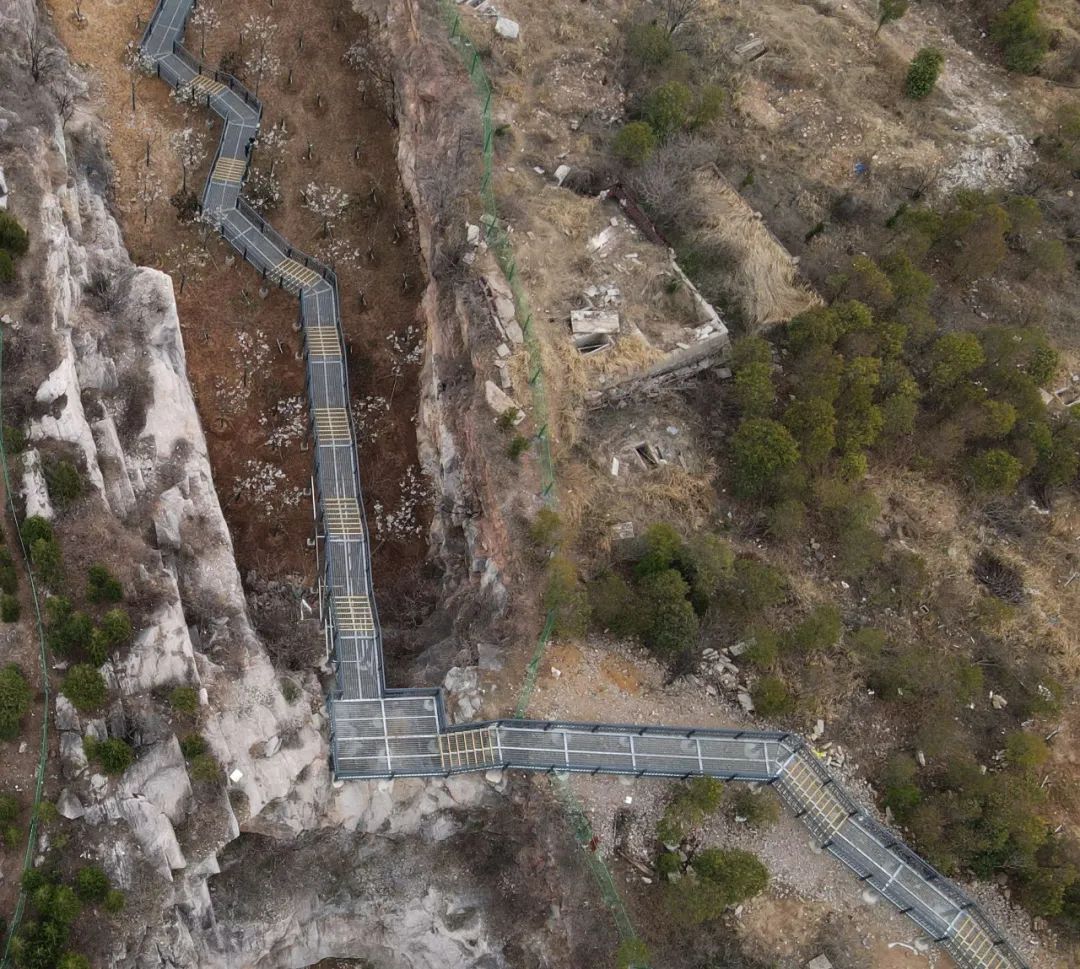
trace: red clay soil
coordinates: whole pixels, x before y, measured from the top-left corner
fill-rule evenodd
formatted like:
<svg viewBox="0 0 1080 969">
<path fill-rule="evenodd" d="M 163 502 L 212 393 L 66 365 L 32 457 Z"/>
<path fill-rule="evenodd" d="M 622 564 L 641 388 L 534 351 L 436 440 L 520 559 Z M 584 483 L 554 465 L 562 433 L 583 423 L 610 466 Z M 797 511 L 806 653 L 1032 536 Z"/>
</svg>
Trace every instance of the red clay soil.
<svg viewBox="0 0 1080 969">
<path fill-rule="evenodd" d="M 424 283 L 409 208 L 397 175 L 394 127 L 382 112 L 364 105 L 358 92 L 359 73 L 343 61 L 346 49 L 367 31 L 365 21 L 340 0 L 269 6 L 261 0 L 240 0 L 219 11 L 225 25 L 206 37 L 207 64 L 238 48 L 238 31 L 250 15 L 271 18 L 278 26 L 270 46 L 283 65 L 279 73 L 262 80 L 258 94 L 265 104 L 264 129 L 283 121 L 290 136 L 274 169 L 282 185 L 282 201 L 266 217 L 297 246 L 318 256 L 332 241 L 356 254 L 337 266 L 355 412 L 366 414 L 360 434 L 361 473 L 372 540 L 378 604 L 384 621 L 410 622 L 418 605 L 414 594 L 427 554 L 426 533 L 431 514 L 429 491 L 418 470 L 415 424 L 420 354 L 413 351 L 422 332 L 416 312 Z M 198 228 L 179 223 L 167 199 L 181 186 L 181 169 L 168 143 L 170 133 L 188 127 L 206 132 L 207 156 L 188 177 L 188 185 L 200 191 L 219 133 L 202 112 L 178 105 L 155 78 L 138 79 L 136 112 L 131 112 L 128 76 L 121 66 L 127 41 L 137 39 L 136 19 L 150 14 L 147 0 L 122 0 L 98 12 L 79 30 L 57 9 L 57 28 L 75 58 L 97 78 L 98 109 L 110 123 L 109 142 L 116 166 L 116 205 L 134 260 L 173 272 L 192 386 L 207 436 L 212 466 L 242 575 L 253 569 L 265 577 L 301 576 L 306 584 L 314 579 L 315 560 L 306 540 L 313 534 L 310 499 L 300 494 L 310 484 L 311 458 L 305 423 L 292 420 L 304 386 L 295 299 L 277 290 L 260 292 L 260 278 L 219 242 L 210 242 L 208 264 L 181 281 L 171 256 L 181 242 L 200 249 Z M 327 240 L 321 220 L 303 207 L 301 192 L 310 183 L 342 190 L 351 200 Z M 145 168 L 143 130 L 151 131 L 151 168 L 162 181 L 162 197 L 149 205 L 148 219 L 134 197 Z M 188 45 L 198 52 L 200 39 L 192 30 Z"/>
</svg>

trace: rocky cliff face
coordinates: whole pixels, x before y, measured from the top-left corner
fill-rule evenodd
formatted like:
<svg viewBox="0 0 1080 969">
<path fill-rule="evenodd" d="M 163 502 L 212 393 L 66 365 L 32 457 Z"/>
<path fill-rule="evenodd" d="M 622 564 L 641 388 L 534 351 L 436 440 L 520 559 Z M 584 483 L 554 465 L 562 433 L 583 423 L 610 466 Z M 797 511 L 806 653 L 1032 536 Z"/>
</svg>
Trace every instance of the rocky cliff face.
<svg viewBox="0 0 1080 969">
<path fill-rule="evenodd" d="M 52 792 L 85 851 L 95 853 L 129 895 L 129 913 L 116 936 L 101 943 L 109 964 L 122 967 L 305 966 L 329 956 L 369 957 L 382 967 L 473 967 L 502 965 L 502 942 L 479 913 L 491 887 L 446 853 L 470 812 L 498 802 L 502 780 L 475 778 L 439 783 L 334 784 L 329 776 L 322 695 L 313 675 L 300 698 L 287 699 L 252 627 L 187 377 L 182 336 L 169 276 L 131 263 L 107 203 L 107 165 L 93 114 L 79 110 L 64 130 L 52 98 L 12 61 L 5 110 L 0 111 L 0 148 L 11 208 L 32 233 L 33 246 L 23 265 L 23 294 L 5 308 L 11 361 L 4 375 L 7 398 L 27 420 L 32 447 L 24 463 L 23 486 L 27 512 L 52 516 L 38 451 L 61 443 L 76 452 L 92 490 L 90 515 L 101 534 L 131 550 L 136 585 L 151 598 L 131 651 L 104 670 L 118 697 L 105 717 L 87 720 L 60 696 L 56 709 L 61 775 Z M 200 728 L 228 778 L 227 790 L 208 793 L 191 780 L 163 694 L 180 683 L 196 686 L 201 700 Z M 429 458 L 450 493 L 451 527 L 463 527 L 470 517 L 457 446 L 432 391 L 425 412 Z M 82 737 L 126 736 L 137 746 L 137 763 L 116 780 L 93 772 L 82 751 Z M 14 0 L 12 42 L 37 15 L 31 0 Z M 448 538 L 439 545 L 447 555 L 468 554 L 471 540 L 456 552 Z M 63 83 L 87 90 L 64 64 Z"/>
</svg>

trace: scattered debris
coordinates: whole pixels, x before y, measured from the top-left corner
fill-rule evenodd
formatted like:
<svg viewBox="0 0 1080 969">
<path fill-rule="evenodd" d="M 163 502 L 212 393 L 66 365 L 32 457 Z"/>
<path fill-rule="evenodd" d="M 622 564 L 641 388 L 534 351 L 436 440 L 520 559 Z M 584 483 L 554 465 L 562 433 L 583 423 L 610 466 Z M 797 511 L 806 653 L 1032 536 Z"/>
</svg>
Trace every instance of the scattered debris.
<svg viewBox="0 0 1080 969">
<path fill-rule="evenodd" d="M 753 37 L 735 44 L 732 49 L 733 58 L 737 64 L 744 65 L 764 55 L 768 49 L 766 43 L 760 38 Z"/>
</svg>

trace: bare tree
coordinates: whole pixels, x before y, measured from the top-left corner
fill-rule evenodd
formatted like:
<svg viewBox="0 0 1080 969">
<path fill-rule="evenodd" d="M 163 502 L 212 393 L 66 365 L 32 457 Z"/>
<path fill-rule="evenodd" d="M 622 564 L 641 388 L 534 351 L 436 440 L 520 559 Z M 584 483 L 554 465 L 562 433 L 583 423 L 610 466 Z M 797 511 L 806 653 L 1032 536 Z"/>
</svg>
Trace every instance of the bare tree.
<svg viewBox="0 0 1080 969">
<path fill-rule="evenodd" d="M 73 19 L 75 23 L 81 27 L 85 25 L 87 19 L 82 10 L 82 4 L 83 0 L 74 0 L 74 8 Z"/>
<path fill-rule="evenodd" d="M 76 104 L 76 96 L 74 88 L 68 81 L 64 82 L 54 87 L 51 93 L 56 104 L 61 121 L 61 130 L 63 131 L 74 113 Z"/>
<path fill-rule="evenodd" d="M 346 62 L 360 73 L 358 88 L 363 103 L 382 112 L 392 123 L 396 121 L 395 98 L 395 89 L 390 58 L 386 46 L 373 41 L 370 31 L 352 43 L 344 56 Z"/>
<path fill-rule="evenodd" d="M 664 8 L 665 25 L 669 34 L 673 35 L 683 26 L 693 21 L 700 6 L 701 0 L 663 0 Z"/>
<path fill-rule="evenodd" d="M 269 17 L 251 15 L 245 23 L 242 35 L 251 43 L 251 49 L 244 61 L 246 70 L 255 78 L 254 94 L 258 95 L 260 84 L 264 77 L 271 78 L 281 70 L 281 61 L 271 49 L 278 25 Z"/>
<path fill-rule="evenodd" d="M 143 215 L 143 223 L 147 224 L 149 220 L 149 212 L 154 203 L 163 197 L 163 190 L 160 180 L 156 174 L 147 168 L 140 168 L 138 171 L 135 192 L 131 201 L 141 207 Z"/>
<path fill-rule="evenodd" d="M 199 30 L 200 42 L 200 58 L 205 58 L 205 40 L 207 33 L 216 30 L 220 25 L 221 21 L 214 6 L 205 0 L 197 5 L 190 18 L 190 23 Z"/>
<path fill-rule="evenodd" d="M 201 271 L 207 264 L 209 256 L 205 246 L 183 242 L 167 251 L 165 258 L 166 271 L 179 279 L 179 293 L 182 294 L 187 281 L 197 281 Z"/>
<path fill-rule="evenodd" d="M 261 130 L 253 146 L 252 156 L 258 162 L 250 169 L 245 191 L 245 195 L 254 207 L 261 212 L 270 211 L 280 203 L 283 196 L 279 170 L 290 134 L 283 120 L 279 123 Z"/>
<path fill-rule="evenodd" d="M 349 202 L 349 196 L 340 189 L 334 186 L 321 187 L 310 182 L 302 192 L 302 200 L 304 207 L 315 214 L 322 222 L 322 236 L 327 239 L 332 235 L 333 229 L 337 220 L 344 212 Z"/>
<path fill-rule="evenodd" d="M 133 41 L 129 41 L 126 47 L 123 62 L 130 75 L 131 112 L 136 111 L 136 84 L 139 77 L 147 75 L 155 70 L 155 64 L 153 60 L 145 55 L 139 45 Z"/>
<path fill-rule="evenodd" d="M 38 82 L 53 71 L 58 65 L 60 60 L 60 51 L 53 43 L 51 38 L 36 21 L 25 29 L 25 48 L 28 68 L 34 81 Z"/>
<path fill-rule="evenodd" d="M 170 147 L 177 157 L 182 167 L 182 191 L 187 192 L 187 178 L 189 170 L 195 167 L 205 157 L 206 145 L 205 134 L 188 125 L 188 127 L 172 132 L 169 139 Z"/>
</svg>

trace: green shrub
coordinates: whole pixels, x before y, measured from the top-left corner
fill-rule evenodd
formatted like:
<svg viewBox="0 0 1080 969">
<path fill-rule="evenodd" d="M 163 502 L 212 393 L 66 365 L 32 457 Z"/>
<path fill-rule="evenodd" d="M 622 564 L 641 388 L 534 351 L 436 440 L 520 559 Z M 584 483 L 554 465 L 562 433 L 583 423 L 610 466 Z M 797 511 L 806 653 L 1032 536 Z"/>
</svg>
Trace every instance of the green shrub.
<svg viewBox="0 0 1080 969">
<path fill-rule="evenodd" d="M 929 382 L 933 390 L 941 391 L 951 389 L 985 363 L 985 353 L 978 337 L 970 333 L 949 333 L 940 337 L 935 343 L 930 354 L 930 365 Z"/>
<path fill-rule="evenodd" d="M 69 669 L 62 682 L 62 692 L 81 713 L 93 713 L 100 709 L 108 700 L 108 691 L 104 680 L 98 670 L 86 664 L 76 664 Z"/>
<path fill-rule="evenodd" d="M 546 550 L 554 547 L 562 541 L 562 523 L 559 514 L 551 508 L 543 507 L 537 513 L 529 527 L 529 537 L 533 544 L 538 548 Z"/>
<path fill-rule="evenodd" d="M 699 825 L 720 807 L 724 792 L 723 784 L 714 778 L 698 777 L 674 789 L 657 827 L 657 838 L 666 845 L 678 845 L 687 837 L 691 829 Z"/>
<path fill-rule="evenodd" d="M 129 744 L 119 738 L 111 738 L 96 744 L 94 757 L 107 775 L 118 775 L 122 773 L 130 766 L 134 759 L 134 752 Z"/>
<path fill-rule="evenodd" d="M 91 603 L 120 602 L 123 598 L 123 587 L 119 580 L 103 564 L 94 564 L 88 569 L 87 597 Z"/>
<path fill-rule="evenodd" d="M 850 647 L 861 661 L 871 661 L 877 659 L 881 654 L 887 642 L 887 636 L 883 630 L 872 627 L 863 627 L 845 636 L 845 644 Z"/>
<path fill-rule="evenodd" d="M 836 446 L 836 435 L 837 419 L 833 403 L 822 397 L 809 397 L 793 400 L 784 411 L 783 422 L 793 436 L 799 447 L 802 458 L 810 468 L 818 468 L 825 462 Z"/>
<path fill-rule="evenodd" d="M 638 969 L 649 964 L 650 960 L 650 954 L 647 944 L 637 937 L 624 939 L 620 944 L 616 954 L 616 969 Z"/>
<path fill-rule="evenodd" d="M 59 657 L 70 658 L 81 652 L 88 651 L 92 643 L 94 632 L 93 621 L 84 613 L 75 611 L 67 597 L 51 596 L 46 601 L 46 610 L 47 622 L 46 639 L 50 651 Z"/>
<path fill-rule="evenodd" d="M 636 166 L 647 162 L 654 152 L 657 144 L 657 139 L 651 127 L 646 122 L 630 122 L 622 127 L 616 135 L 612 143 L 612 153 L 625 164 Z"/>
<path fill-rule="evenodd" d="M 771 670 L 775 665 L 779 654 L 780 638 L 776 632 L 764 624 L 756 624 L 748 629 L 743 638 L 747 644 L 747 648 L 742 654 L 742 658 L 748 663 L 760 670 Z"/>
<path fill-rule="evenodd" d="M 968 459 L 966 467 L 967 478 L 976 492 L 988 495 L 1008 495 L 1014 491 L 1023 474 L 1023 466 L 1013 455 L 1001 449 L 994 448 L 982 451 Z"/>
<path fill-rule="evenodd" d="M 101 621 L 98 630 L 107 649 L 111 651 L 122 648 L 130 644 L 133 633 L 131 621 L 126 611 L 120 608 L 115 608 L 106 612 Z"/>
<path fill-rule="evenodd" d="M 909 0 L 879 0 L 877 27 L 875 31 L 875 36 L 885 26 L 902 18 L 909 9 Z"/>
<path fill-rule="evenodd" d="M 652 90 L 644 99 L 641 113 L 644 120 L 658 139 L 662 142 L 675 133 L 687 127 L 690 121 L 693 96 L 689 88 L 680 81 L 669 81 Z"/>
<path fill-rule="evenodd" d="M 734 395 L 743 417 L 764 417 L 772 410 L 776 397 L 776 392 L 772 380 L 771 364 L 754 362 L 741 368 L 735 373 L 734 388 Z"/>
<path fill-rule="evenodd" d="M 727 100 L 727 91 L 718 84 L 706 84 L 696 93 L 695 104 L 690 122 L 690 128 L 697 129 L 707 127 L 713 124 L 723 116 Z"/>
<path fill-rule="evenodd" d="M 38 540 L 52 541 L 54 537 L 53 528 L 49 521 L 39 516 L 30 516 L 23 521 L 20 527 L 20 533 L 23 544 L 29 548 Z"/>
<path fill-rule="evenodd" d="M 66 952 L 57 964 L 57 969 L 92 969 L 91 963 L 87 957 L 81 954 L 73 952 Z"/>
<path fill-rule="evenodd" d="M 181 751 L 185 759 L 191 760 L 206 752 L 208 748 L 207 742 L 200 734 L 188 734 L 179 741 L 180 745 Z"/>
<path fill-rule="evenodd" d="M 293 679 L 285 677 L 280 680 L 280 687 L 282 696 L 286 702 L 291 705 L 297 702 L 302 697 L 302 690 Z"/>
<path fill-rule="evenodd" d="M 115 914 L 123 911 L 126 903 L 126 898 L 123 891 L 116 889 L 110 889 L 106 895 L 103 905 L 104 909 L 111 914 Z"/>
<path fill-rule="evenodd" d="M 1045 741 L 1037 735 L 1023 730 L 1011 732 L 1006 739 L 1006 759 L 1009 765 L 1023 771 L 1033 771 L 1043 766 L 1049 758 L 1050 754 L 1049 748 Z"/>
<path fill-rule="evenodd" d="M 67 508 L 81 496 L 83 489 L 82 475 L 72 462 L 64 459 L 46 461 L 44 465 L 44 474 L 50 499 L 55 507 L 62 510 Z"/>
<path fill-rule="evenodd" d="M 783 573 L 759 559 L 741 558 L 735 561 L 732 577 L 722 590 L 722 604 L 724 609 L 735 616 L 750 619 L 783 602 L 787 594 L 787 583 Z"/>
<path fill-rule="evenodd" d="M 16 455 L 24 451 L 27 445 L 27 440 L 25 432 L 18 426 L 4 424 L 2 428 L 3 442 L 4 453 L 8 456 Z"/>
<path fill-rule="evenodd" d="M 883 801 L 901 823 L 907 823 L 922 802 L 923 795 L 916 781 L 917 766 L 915 760 L 904 754 L 895 754 L 890 757 L 885 769 L 883 779 L 884 788 Z"/>
<path fill-rule="evenodd" d="M 776 823 L 780 815 L 780 807 L 776 797 L 768 787 L 756 792 L 748 787 L 739 787 L 729 799 L 727 813 L 733 819 L 740 818 L 753 828 L 762 829 L 769 827 Z"/>
<path fill-rule="evenodd" d="M 682 537 L 674 527 L 664 522 L 658 522 L 649 526 L 642 537 L 643 552 L 635 565 L 635 573 L 639 578 L 668 570 L 674 567 L 680 555 L 683 545 Z"/>
<path fill-rule="evenodd" d="M 18 592 L 19 585 L 17 568 L 10 552 L 5 548 L 0 548 L 0 593 L 14 595 Z"/>
<path fill-rule="evenodd" d="M 767 530 L 770 536 L 781 542 L 791 542 L 796 540 L 804 534 L 806 525 L 807 509 L 803 502 L 795 498 L 786 498 L 766 510 Z"/>
<path fill-rule="evenodd" d="M 40 579 L 46 587 L 54 589 L 59 588 L 63 581 L 62 557 L 59 545 L 55 538 L 35 540 L 29 547 L 29 554 L 31 565 Z"/>
<path fill-rule="evenodd" d="M 771 675 L 760 678 L 753 686 L 750 691 L 756 713 L 765 717 L 781 716 L 792 712 L 795 706 L 794 699 L 784 682 L 778 676 Z"/>
<path fill-rule="evenodd" d="M 199 706 L 199 698 L 197 690 L 189 686 L 177 686 L 170 691 L 169 700 L 172 709 L 178 713 L 192 715 L 198 712 Z"/>
<path fill-rule="evenodd" d="M 108 775 L 118 775 L 130 767 L 135 758 L 135 753 L 131 748 L 130 744 L 112 737 L 107 740 L 97 740 L 92 737 L 85 737 L 82 742 L 82 748 L 87 758 L 99 765 Z"/>
<path fill-rule="evenodd" d="M 731 348 L 731 366 L 733 371 L 737 371 L 751 364 L 771 364 L 772 358 L 772 348 L 769 342 L 762 337 L 754 336 L 744 336 L 734 341 Z"/>
<path fill-rule="evenodd" d="M 201 784 L 212 784 L 218 782 L 222 775 L 221 766 L 212 754 L 203 752 L 190 759 L 189 774 L 192 780 Z"/>
<path fill-rule="evenodd" d="M 1069 253 L 1065 243 L 1058 239 L 1047 239 L 1043 238 L 1036 240 L 1032 243 L 1028 253 L 1028 258 L 1034 270 L 1046 276 L 1057 278 L 1065 275 L 1069 267 Z"/>
<path fill-rule="evenodd" d="M 675 565 L 690 586 L 690 598 L 698 615 L 703 615 L 720 589 L 730 581 L 734 574 L 734 554 L 729 544 L 717 535 L 709 532 L 698 532 L 680 549 Z"/>
<path fill-rule="evenodd" d="M 9 825 L 18 818 L 20 811 L 20 806 L 19 802 L 14 795 L 6 794 L 0 794 L 0 826 L 4 826 Z"/>
<path fill-rule="evenodd" d="M 11 256 L 6 250 L 0 249 L 0 284 L 8 284 L 14 281 L 16 276 L 16 272 L 13 260 Z"/>
<path fill-rule="evenodd" d="M 814 608 L 809 615 L 793 628 L 787 636 L 787 645 L 801 653 L 808 654 L 828 650 L 838 643 L 843 630 L 840 612 L 834 605 L 822 605 Z"/>
<path fill-rule="evenodd" d="M 878 534 L 868 527 L 856 524 L 844 527 L 837 539 L 837 563 L 841 574 L 851 579 L 859 579 L 881 563 L 884 552 L 884 542 Z"/>
<path fill-rule="evenodd" d="M 1039 0 L 1013 0 L 1006 9 L 993 19 L 991 27 L 991 38 L 1001 48 L 1006 66 L 1009 70 L 1027 74 L 1036 73 L 1049 48 L 1050 40 L 1049 32 L 1039 19 Z"/>
<path fill-rule="evenodd" d="M 509 407 L 502 411 L 496 420 L 496 425 L 501 431 L 508 432 L 512 430 L 517 424 L 521 411 L 515 407 Z"/>
<path fill-rule="evenodd" d="M 767 418 L 751 418 L 743 421 L 731 439 L 732 475 L 733 489 L 738 497 L 749 498 L 760 497 L 772 489 L 782 473 L 794 467 L 799 459 L 799 449 L 791 434 L 782 424 Z"/>
<path fill-rule="evenodd" d="M 22 721 L 29 709 L 32 697 L 30 685 L 18 667 L 12 664 L 0 669 L 0 741 L 11 740 L 17 737 L 20 733 Z"/>
<path fill-rule="evenodd" d="M 109 878 L 101 868 L 96 866 L 86 866 L 79 869 L 75 877 L 75 891 L 78 897 L 85 903 L 96 904 L 104 901 L 111 887 Z"/>
<path fill-rule="evenodd" d="M 696 925 L 719 918 L 727 908 L 760 894 L 768 885 L 768 871 L 754 854 L 740 850 L 705 849 L 693 857 L 688 875 L 669 886 L 669 903 L 672 914 L 681 924 Z"/>
<path fill-rule="evenodd" d="M 589 617 L 587 593 L 578 580 L 577 569 L 573 561 L 563 555 L 554 555 L 549 562 L 543 600 L 545 610 L 553 612 L 555 616 L 553 630 L 559 635 L 573 636 L 582 634 L 588 627 Z"/>
<path fill-rule="evenodd" d="M 665 28 L 653 23 L 633 25 L 628 31 L 627 44 L 630 55 L 644 67 L 658 67 L 669 61 L 675 52 L 674 40 Z"/>
<path fill-rule="evenodd" d="M 642 640 L 647 647 L 665 661 L 674 661 L 683 653 L 693 649 L 697 643 L 699 627 L 698 618 L 688 598 L 690 588 L 680 573 L 672 569 L 646 576 L 640 583 L 639 587 L 647 617 L 642 630 Z"/>
<path fill-rule="evenodd" d="M 914 100 L 922 100 L 930 95 L 937 83 L 944 60 L 942 53 L 935 48 L 927 47 L 919 50 L 911 62 L 905 81 L 904 92 L 907 97 Z"/>
<path fill-rule="evenodd" d="M 506 452 L 508 457 L 512 461 L 517 462 L 523 454 L 527 452 L 532 444 L 530 438 L 520 434 L 516 434 L 511 440 L 507 446 Z"/>
<path fill-rule="evenodd" d="M 17 596 L 5 593 L 0 596 L 0 619 L 5 623 L 17 622 L 20 618 L 21 610 L 20 602 Z"/>
<path fill-rule="evenodd" d="M 588 596 L 591 618 L 594 627 L 602 631 L 610 631 L 613 636 L 629 636 L 638 634 L 642 623 L 640 598 L 621 577 L 613 573 L 607 573 L 588 583 Z"/>
<path fill-rule="evenodd" d="M 29 243 L 28 234 L 15 217 L 5 210 L 0 210 L 0 248 L 9 252 L 13 258 L 27 254 Z"/>
</svg>

